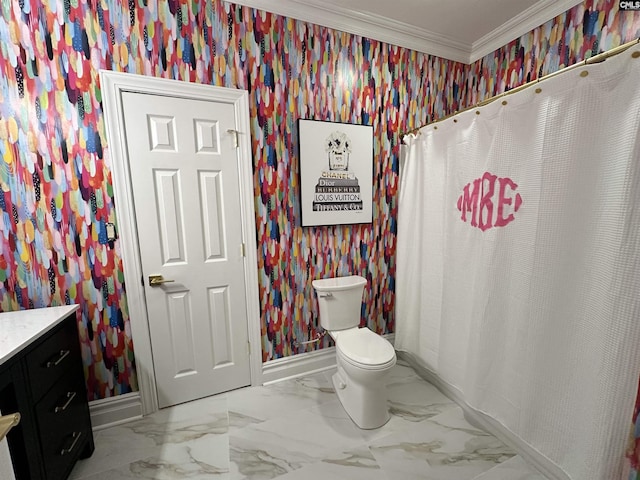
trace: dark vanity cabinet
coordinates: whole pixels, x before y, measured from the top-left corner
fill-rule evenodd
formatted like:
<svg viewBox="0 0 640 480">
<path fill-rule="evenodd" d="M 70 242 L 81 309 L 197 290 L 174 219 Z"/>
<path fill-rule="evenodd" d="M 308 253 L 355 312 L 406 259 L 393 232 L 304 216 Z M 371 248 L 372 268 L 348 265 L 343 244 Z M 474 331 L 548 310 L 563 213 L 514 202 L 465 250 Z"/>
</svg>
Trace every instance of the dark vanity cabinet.
<svg viewBox="0 0 640 480">
<path fill-rule="evenodd" d="M 27 327 L 40 332 L 27 341 L 19 341 L 14 353 L 0 365 L 0 410 L 4 414 L 20 412 L 21 422 L 10 431 L 7 437 L 16 480 L 62 480 L 67 478 L 78 459 L 88 457 L 93 453 L 94 445 L 77 329 L 75 306 L 24 311 L 24 315 L 40 315 L 38 319 Z M 4 335 L 11 335 L 12 329 L 17 331 L 21 312 L 0 315 L 1 322 L 16 322 L 12 325 L 5 324 L 6 328 L 0 323 L 0 331 Z M 47 325 L 46 310 L 51 313 L 52 323 Z M 13 315 L 10 320 L 6 315 Z"/>
</svg>

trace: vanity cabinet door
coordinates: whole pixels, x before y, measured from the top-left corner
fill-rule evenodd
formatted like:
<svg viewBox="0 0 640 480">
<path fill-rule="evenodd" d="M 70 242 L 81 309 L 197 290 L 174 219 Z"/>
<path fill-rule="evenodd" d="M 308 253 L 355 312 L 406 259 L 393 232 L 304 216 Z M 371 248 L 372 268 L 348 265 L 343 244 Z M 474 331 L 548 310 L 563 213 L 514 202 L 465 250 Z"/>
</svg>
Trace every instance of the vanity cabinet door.
<svg viewBox="0 0 640 480">
<path fill-rule="evenodd" d="M 5 480 L 15 480 L 15 476 L 9 450 L 8 442 L 6 438 L 0 441 L 0 479 Z M 5 370 L 0 366 L 0 398 L 4 398 L 10 396 L 12 393 L 6 390 L 10 385 L 10 377 L 9 373 L 4 371 Z M 13 413 L 6 409 L 0 409 L 0 415 L 4 414 Z"/>
<path fill-rule="evenodd" d="M 66 477 L 79 457 L 91 433 L 90 426 L 86 420 L 89 415 L 84 383 L 74 372 L 68 372 L 35 406 L 35 411 L 47 479 L 58 479 Z"/>
<path fill-rule="evenodd" d="M 54 318 L 55 326 L 41 334 L 0 366 L 0 381 L 0 410 L 21 413 L 21 423 L 11 431 L 8 437 L 16 480 L 63 480 L 67 479 L 77 459 L 90 456 L 94 448 L 89 410 L 78 337 L 75 312 L 70 312 L 63 318 Z M 11 320 L 19 322 L 19 317 L 14 315 Z"/>
</svg>

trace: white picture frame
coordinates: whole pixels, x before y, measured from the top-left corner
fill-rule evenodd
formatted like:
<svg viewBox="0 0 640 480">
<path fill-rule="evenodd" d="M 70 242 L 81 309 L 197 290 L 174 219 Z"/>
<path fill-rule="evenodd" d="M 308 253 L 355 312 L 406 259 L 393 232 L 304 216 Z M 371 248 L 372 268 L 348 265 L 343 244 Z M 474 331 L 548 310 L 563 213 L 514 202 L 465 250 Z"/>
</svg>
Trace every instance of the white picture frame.
<svg viewBox="0 0 640 480">
<path fill-rule="evenodd" d="M 299 143 L 301 223 L 303 227 L 317 226 L 372 223 L 373 163 L 373 126 L 299 119 L 298 123 Z"/>
</svg>

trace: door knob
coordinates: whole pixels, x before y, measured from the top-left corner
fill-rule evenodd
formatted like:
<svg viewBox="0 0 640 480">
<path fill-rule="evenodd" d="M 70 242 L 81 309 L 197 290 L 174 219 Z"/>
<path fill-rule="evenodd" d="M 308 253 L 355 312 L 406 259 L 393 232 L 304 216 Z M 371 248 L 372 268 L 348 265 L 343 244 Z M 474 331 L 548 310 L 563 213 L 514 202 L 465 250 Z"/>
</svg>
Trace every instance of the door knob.
<svg viewBox="0 0 640 480">
<path fill-rule="evenodd" d="M 10 415 L 0 416 L 0 441 L 5 438 L 8 432 L 15 426 L 19 424 L 21 417 L 20 413 L 15 413 Z"/>
<path fill-rule="evenodd" d="M 152 287 L 161 285 L 165 283 L 170 283 L 175 281 L 173 280 L 168 280 L 164 279 L 162 275 L 151 275 L 147 278 L 149 278 L 149 285 Z"/>
</svg>

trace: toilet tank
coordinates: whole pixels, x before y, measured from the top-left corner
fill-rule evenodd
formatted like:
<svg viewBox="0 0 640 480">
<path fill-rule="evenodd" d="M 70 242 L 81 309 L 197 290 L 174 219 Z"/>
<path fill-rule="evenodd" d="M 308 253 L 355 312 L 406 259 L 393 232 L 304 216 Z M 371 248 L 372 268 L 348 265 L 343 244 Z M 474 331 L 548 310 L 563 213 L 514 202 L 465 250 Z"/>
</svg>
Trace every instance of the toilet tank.
<svg viewBox="0 0 640 480">
<path fill-rule="evenodd" d="M 317 294 L 320 313 L 320 324 L 325 330 L 330 331 L 342 330 L 358 326 L 360 322 L 360 318 L 363 290 L 367 282 L 366 279 L 360 276 L 348 276 L 342 277 L 314 280 L 312 284 Z"/>
</svg>

